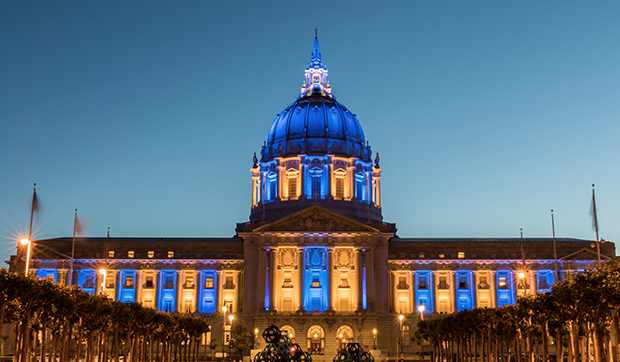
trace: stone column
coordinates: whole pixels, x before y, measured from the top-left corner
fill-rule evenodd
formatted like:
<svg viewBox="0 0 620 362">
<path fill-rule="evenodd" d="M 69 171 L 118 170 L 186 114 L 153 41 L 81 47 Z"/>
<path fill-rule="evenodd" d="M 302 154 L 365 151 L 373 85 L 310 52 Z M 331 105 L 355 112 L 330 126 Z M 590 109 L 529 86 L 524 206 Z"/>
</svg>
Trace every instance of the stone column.
<svg viewBox="0 0 620 362">
<path fill-rule="evenodd" d="M 330 247 L 328 250 L 327 268 L 328 268 L 328 301 L 328 311 L 334 310 L 333 309 L 333 304 L 332 300 L 333 296 L 333 290 L 334 288 L 332 278 L 332 257 L 333 249 Z"/>
<path fill-rule="evenodd" d="M 298 310 L 304 312 L 304 303 L 305 291 L 304 280 L 305 268 L 304 249 L 302 246 L 299 250 L 298 273 L 299 271 L 299 286 L 298 284 L 299 292 L 299 303 Z"/>
<path fill-rule="evenodd" d="M 376 311 L 375 307 L 376 301 L 375 295 L 376 291 L 375 284 L 376 286 L 375 279 L 375 266 L 374 251 L 375 250 L 371 249 L 367 251 L 368 255 L 368 268 L 367 283 L 368 307 L 369 311 Z"/>
<path fill-rule="evenodd" d="M 365 282 L 366 273 L 365 258 L 365 249 L 361 248 L 357 250 L 358 256 L 358 304 L 357 309 L 360 311 L 364 310 L 364 298 L 366 294 L 365 291 L 366 287 Z"/>
<path fill-rule="evenodd" d="M 257 265 L 257 274 L 255 278 L 256 282 L 256 287 L 258 291 L 256 295 L 257 296 L 255 300 L 249 300 L 255 307 L 256 312 L 264 311 L 264 305 L 266 289 L 265 290 L 266 285 L 265 281 L 267 277 L 266 270 L 266 263 L 265 252 L 261 247 L 256 247 Z"/>
</svg>

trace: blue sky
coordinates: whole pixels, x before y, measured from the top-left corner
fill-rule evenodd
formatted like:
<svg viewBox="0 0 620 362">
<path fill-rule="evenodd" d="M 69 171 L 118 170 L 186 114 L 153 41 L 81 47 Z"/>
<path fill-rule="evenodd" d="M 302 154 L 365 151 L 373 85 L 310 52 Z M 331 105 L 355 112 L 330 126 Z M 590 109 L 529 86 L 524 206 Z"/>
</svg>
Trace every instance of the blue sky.
<svg viewBox="0 0 620 362">
<path fill-rule="evenodd" d="M 15 236 L 26 228 L 32 182 L 38 182 L 42 211 L 35 228 L 38 238 L 70 235 L 73 209 L 78 207 L 88 236 L 104 235 L 108 224 L 114 236 L 231 236 L 236 222 L 247 220 L 250 205 L 249 172 L 252 152 L 258 151 L 276 114 L 295 99 L 310 52 L 313 29 L 318 26 L 322 49 L 336 97 L 357 114 L 373 147 L 382 157 L 384 218 L 397 224 L 400 236 L 517 236 L 523 224 L 526 236 L 550 235 L 549 208 L 556 208 L 559 235 L 593 238 L 589 216 L 590 184 L 597 183 L 602 237 L 620 239 L 620 175 L 619 162 L 620 108 L 620 34 L 617 27 L 620 3 L 612 2 L 448 2 L 395 1 L 377 8 L 378 2 L 334 2 L 327 5 L 289 2 L 104 2 L 69 1 L 61 3 L 16 1 L 4 4 L 0 19 L 0 123 L 0 255 L 5 260 L 15 247 Z"/>
</svg>

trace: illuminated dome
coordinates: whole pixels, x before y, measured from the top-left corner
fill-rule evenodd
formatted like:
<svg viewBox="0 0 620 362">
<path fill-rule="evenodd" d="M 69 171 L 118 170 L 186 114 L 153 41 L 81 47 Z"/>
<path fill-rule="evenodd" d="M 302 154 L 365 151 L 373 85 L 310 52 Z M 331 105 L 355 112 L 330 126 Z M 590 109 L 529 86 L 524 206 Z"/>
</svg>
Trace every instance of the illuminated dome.
<svg viewBox="0 0 620 362">
<path fill-rule="evenodd" d="M 303 95 L 276 116 L 268 135 L 266 144 L 262 151 L 262 160 L 301 154 L 332 154 L 340 156 L 356 157 L 363 160 L 370 160 L 371 154 L 370 147 L 366 143 L 363 130 L 356 116 L 332 97 L 315 93 L 310 95 Z"/>
<path fill-rule="evenodd" d="M 356 116 L 335 99 L 328 77 L 328 70 L 321 56 L 318 38 L 315 31 L 311 61 L 305 66 L 304 79 L 298 97 L 293 103 L 277 114 L 261 150 L 261 157 L 254 156 L 251 170 L 252 178 L 252 208 L 249 221 L 255 224 L 265 223 L 310 206 L 320 206 L 350 217 L 376 224 L 382 223 L 380 184 L 381 170 L 379 157 L 371 158 L 371 149 L 365 138 L 364 132 Z"/>
</svg>

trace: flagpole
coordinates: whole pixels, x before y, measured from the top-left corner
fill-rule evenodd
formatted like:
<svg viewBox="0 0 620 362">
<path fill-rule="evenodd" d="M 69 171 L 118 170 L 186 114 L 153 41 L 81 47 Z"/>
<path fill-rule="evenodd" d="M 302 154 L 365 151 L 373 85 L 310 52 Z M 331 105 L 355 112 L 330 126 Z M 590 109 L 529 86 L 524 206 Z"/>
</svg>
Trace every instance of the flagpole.
<svg viewBox="0 0 620 362">
<path fill-rule="evenodd" d="M 74 260 L 75 252 L 75 245 L 77 230 L 77 220 L 78 216 L 77 212 L 78 212 L 77 208 L 75 209 L 74 210 L 74 221 L 72 239 L 71 256 L 70 265 L 69 278 L 68 276 L 69 282 L 69 287 L 71 287 L 73 283 Z"/>
<path fill-rule="evenodd" d="M 555 226 L 554 209 L 550 209 L 551 215 L 552 238 L 553 256 L 555 262 L 555 266 L 556 280 L 560 281 L 559 264 L 559 263 L 557 251 L 557 246 L 556 233 Z"/>
<path fill-rule="evenodd" d="M 595 233 L 596 241 L 597 256 L 597 260 L 600 264 L 601 260 L 600 240 L 599 233 L 599 228 L 597 210 L 596 199 L 595 188 L 595 184 L 592 184 L 592 210 L 593 224 Z"/>
<path fill-rule="evenodd" d="M 32 241 L 32 233 L 34 217 L 35 209 L 37 208 L 36 183 L 33 183 L 33 196 L 31 205 L 29 225 L 28 238 L 25 267 L 25 276 L 28 277 L 30 266 L 31 253 Z"/>
</svg>

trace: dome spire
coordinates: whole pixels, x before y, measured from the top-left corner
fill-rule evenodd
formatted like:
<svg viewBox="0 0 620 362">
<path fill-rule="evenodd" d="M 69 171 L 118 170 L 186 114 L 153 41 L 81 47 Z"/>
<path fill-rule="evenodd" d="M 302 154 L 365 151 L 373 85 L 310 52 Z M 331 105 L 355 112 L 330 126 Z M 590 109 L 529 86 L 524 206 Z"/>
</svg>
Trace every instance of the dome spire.
<svg viewBox="0 0 620 362">
<path fill-rule="evenodd" d="M 328 78 L 328 72 L 326 64 L 322 60 L 318 36 L 318 28 L 315 28 L 312 51 L 311 60 L 306 66 L 305 71 L 304 83 L 301 89 L 301 97 L 314 95 L 315 94 L 319 94 L 323 96 L 332 97 L 332 90 Z"/>
<path fill-rule="evenodd" d="M 318 36 L 318 28 L 315 27 L 314 37 L 313 44 L 313 49 L 311 59 L 311 64 L 313 65 L 317 64 L 318 65 L 323 65 L 324 68 L 326 68 L 321 59 L 320 46 Z"/>
</svg>

